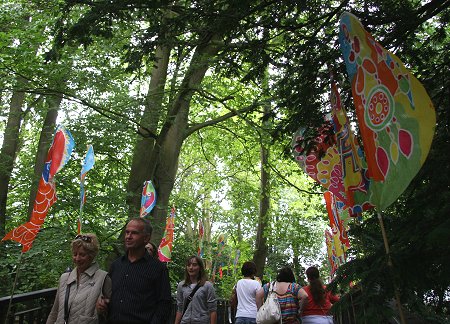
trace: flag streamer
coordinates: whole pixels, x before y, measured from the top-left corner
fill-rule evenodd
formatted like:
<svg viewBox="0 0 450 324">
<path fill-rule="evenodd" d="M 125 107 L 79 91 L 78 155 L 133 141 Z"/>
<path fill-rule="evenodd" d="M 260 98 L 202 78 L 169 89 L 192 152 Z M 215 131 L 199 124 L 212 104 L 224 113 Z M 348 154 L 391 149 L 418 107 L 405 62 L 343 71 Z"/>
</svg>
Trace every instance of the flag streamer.
<svg viewBox="0 0 450 324">
<path fill-rule="evenodd" d="M 336 271 L 340 265 L 340 261 L 336 253 L 335 246 L 333 239 L 333 235 L 331 234 L 329 230 L 325 230 L 325 238 L 327 249 L 327 260 L 330 267 L 330 276 L 333 277 Z"/>
<path fill-rule="evenodd" d="M 64 126 L 60 125 L 56 128 L 53 140 L 48 152 L 44 165 L 44 169 L 40 179 L 32 213 L 29 221 L 19 226 L 8 233 L 3 237 L 2 241 L 7 240 L 14 240 L 22 245 L 22 253 L 26 252 L 30 249 L 37 234 L 44 222 L 49 209 L 57 200 L 54 177 L 56 173 L 60 171 L 69 160 L 73 149 L 75 145 L 73 138 L 69 131 Z"/>
<path fill-rule="evenodd" d="M 159 260 L 163 262 L 169 262 L 171 261 L 171 257 L 174 235 L 174 225 L 175 211 L 175 207 L 172 207 L 170 214 L 167 218 L 166 223 L 166 225 L 163 238 L 158 248 L 158 252 Z"/>
<path fill-rule="evenodd" d="M 82 219 L 82 213 L 84 205 L 86 201 L 86 194 L 84 185 L 87 172 L 92 169 L 95 163 L 94 151 L 92 145 L 88 145 L 88 148 L 85 156 L 80 174 L 80 210 L 77 229 L 77 233 L 79 234 L 81 233 Z"/>
<path fill-rule="evenodd" d="M 332 231 L 334 237 L 336 236 L 342 245 L 344 252 L 350 248 L 350 244 L 347 233 L 346 227 L 339 214 L 338 208 L 343 207 L 343 203 L 333 197 L 335 196 L 330 192 L 326 191 L 324 195 L 327 210 L 330 223 L 330 227 Z"/>
<path fill-rule="evenodd" d="M 211 281 L 214 282 L 217 268 L 218 265 L 219 267 L 219 273 L 221 277 L 222 275 L 222 271 L 221 269 L 222 265 L 222 261 L 219 260 L 222 255 L 225 245 L 225 236 L 224 234 L 220 234 L 218 237 L 217 244 L 217 255 L 216 259 L 214 263 L 213 269 L 211 275 Z"/>
<path fill-rule="evenodd" d="M 140 217 L 144 217 L 150 213 L 156 204 L 157 196 L 156 191 L 151 180 L 149 180 L 144 182 L 141 200 L 141 202 Z"/>
</svg>

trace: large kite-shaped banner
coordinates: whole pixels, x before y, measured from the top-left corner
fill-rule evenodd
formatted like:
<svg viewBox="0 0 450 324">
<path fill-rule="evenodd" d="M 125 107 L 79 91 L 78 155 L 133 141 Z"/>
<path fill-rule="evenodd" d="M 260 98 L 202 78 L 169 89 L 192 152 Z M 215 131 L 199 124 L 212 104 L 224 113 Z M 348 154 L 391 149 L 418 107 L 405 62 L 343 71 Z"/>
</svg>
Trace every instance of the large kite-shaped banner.
<svg viewBox="0 0 450 324">
<path fill-rule="evenodd" d="M 14 229 L 5 235 L 2 240 L 14 240 L 22 245 L 22 253 L 26 252 L 30 249 L 35 238 L 41 226 L 44 222 L 49 208 L 57 201 L 54 179 L 55 174 L 60 171 L 70 158 L 73 149 L 75 144 L 71 134 L 64 126 L 60 125 L 56 129 L 52 143 L 47 155 L 37 192 L 32 213 L 29 221 Z"/>
<path fill-rule="evenodd" d="M 370 200 L 379 210 L 383 210 L 395 201 L 406 188 L 422 166 L 430 149 L 436 121 L 435 111 L 432 103 L 422 84 L 408 71 L 398 57 L 381 46 L 363 27 L 357 18 L 349 13 L 343 13 L 340 19 L 340 27 L 339 40 L 352 88 L 353 98 L 368 169 L 368 176 L 371 180 L 371 195 Z"/>
</svg>

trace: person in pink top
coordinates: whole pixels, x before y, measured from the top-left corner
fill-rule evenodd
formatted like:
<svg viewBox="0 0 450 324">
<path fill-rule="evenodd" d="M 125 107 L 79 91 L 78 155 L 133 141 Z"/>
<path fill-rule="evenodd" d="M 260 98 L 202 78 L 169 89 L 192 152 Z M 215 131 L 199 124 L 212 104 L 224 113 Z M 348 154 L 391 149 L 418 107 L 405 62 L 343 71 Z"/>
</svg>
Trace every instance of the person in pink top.
<svg viewBox="0 0 450 324">
<path fill-rule="evenodd" d="M 306 274 L 309 284 L 301 289 L 299 292 L 300 301 L 299 306 L 302 322 L 302 324 L 333 324 L 333 318 L 329 311 L 333 303 L 337 302 L 340 298 L 338 296 L 333 294 L 329 291 L 327 291 L 326 287 L 321 281 L 318 269 L 315 267 L 310 267 L 306 270 Z"/>
</svg>

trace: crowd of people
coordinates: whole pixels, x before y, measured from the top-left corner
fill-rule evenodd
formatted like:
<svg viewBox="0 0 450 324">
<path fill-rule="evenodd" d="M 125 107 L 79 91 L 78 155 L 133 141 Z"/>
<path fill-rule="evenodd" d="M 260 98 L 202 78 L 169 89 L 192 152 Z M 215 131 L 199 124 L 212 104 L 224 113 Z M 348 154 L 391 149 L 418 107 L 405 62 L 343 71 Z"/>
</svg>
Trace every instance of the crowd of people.
<svg viewBox="0 0 450 324">
<path fill-rule="evenodd" d="M 92 233 L 77 235 L 71 243 L 72 258 L 75 268 L 61 275 L 54 303 L 46 324 L 81 324 L 87 323 L 130 324 L 166 324 L 170 318 L 172 302 L 168 270 L 165 264 L 159 261 L 156 246 L 151 242 L 152 228 L 148 220 L 141 218 L 133 218 L 127 224 L 125 230 L 125 244 L 126 252 L 112 263 L 109 272 L 101 270 L 95 259 L 99 250 L 98 238 Z M 275 282 L 262 285 L 256 276 L 257 270 L 255 263 L 249 261 L 244 263 L 241 270 L 243 278 L 238 281 L 233 289 L 232 307 L 236 310 L 235 324 L 256 324 L 257 313 L 264 303 L 270 293 L 275 293 L 280 306 L 282 323 L 328 324 L 334 321 L 329 312 L 332 304 L 338 300 L 337 296 L 328 291 L 321 281 L 318 269 L 314 267 L 307 268 L 306 274 L 309 284 L 303 287 L 296 283 L 292 268 L 286 267 L 279 270 Z M 186 259 L 184 279 L 177 285 L 175 324 L 217 324 L 217 300 L 213 284 L 207 280 L 207 276 L 203 260 L 194 254 Z"/>
</svg>

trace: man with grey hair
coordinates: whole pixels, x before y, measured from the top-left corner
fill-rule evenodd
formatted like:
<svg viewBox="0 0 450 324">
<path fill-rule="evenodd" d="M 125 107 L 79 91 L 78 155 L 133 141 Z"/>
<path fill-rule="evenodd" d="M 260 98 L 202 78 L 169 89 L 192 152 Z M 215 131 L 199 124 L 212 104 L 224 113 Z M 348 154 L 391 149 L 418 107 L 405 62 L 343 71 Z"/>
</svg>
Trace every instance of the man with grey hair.
<svg viewBox="0 0 450 324">
<path fill-rule="evenodd" d="M 125 230 L 125 242 L 126 254 L 115 260 L 112 264 L 109 273 L 112 280 L 112 295 L 110 300 L 102 298 L 97 301 L 97 309 L 108 317 L 107 323 L 114 324 L 141 324 L 145 323 L 162 324 L 168 321 L 171 311 L 172 304 L 171 300 L 170 285 L 167 267 L 162 263 L 148 254 L 145 247 L 151 240 L 152 228 L 148 220 L 141 218 L 132 218 L 128 223 Z"/>
</svg>

